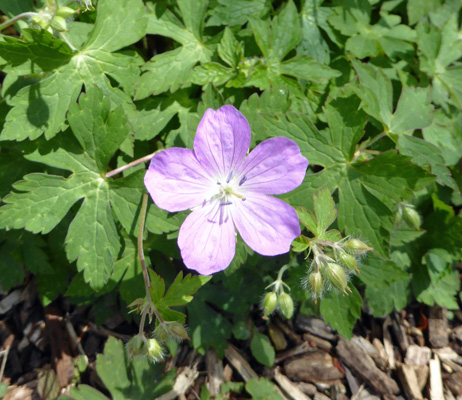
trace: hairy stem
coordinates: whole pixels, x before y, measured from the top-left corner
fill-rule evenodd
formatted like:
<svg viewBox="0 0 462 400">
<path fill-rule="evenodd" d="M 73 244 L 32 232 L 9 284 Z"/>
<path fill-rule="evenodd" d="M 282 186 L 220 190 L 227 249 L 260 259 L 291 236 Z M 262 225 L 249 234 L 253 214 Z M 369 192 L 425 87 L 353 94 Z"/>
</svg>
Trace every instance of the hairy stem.
<svg viewBox="0 0 462 400">
<path fill-rule="evenodd" d="M 149 161 L 153 158 L 155 154 L 156 154 L 161 150 L 158 150 L 153 153 L 143 157 L 130 163 L 123 166 L 115 169 L 106 173 L 105 178 L 109 178 L 122 172 L 127 169 L 137 165 L 144 162 Z"/>
<path fill-rule="evenodd" d="M 30 18 L 35 16 L 39 14 L 38 13 L 32 12 L 26 12 L 21 14 L 20 14 L 10 19 L 2 24 L 0 24 L 0 31 L 12 25 L 18 21 L 23 19 L 26 18 Z"/>
<path fill-rule="evenodd" d="M 146 301 L 151 303 L 149 307 L 144 308 L 142 312 L 139 330 L 139 335 L 143 334 L 145 322 L 147 314 L 151 311 L 155 314 L 160 323 L 164 323 L 163 319 L 158 312 L 154 304 L 150 293 L 150 289 L 151 285 L 148 272 L 146 265 L 143 246 L 143 236 L 145 224 L 146 215 L 148 200 L 148 195 L 149 194 L 145 193 L 142 199 L 142 203 L 140 215 L 140 221 L 138 239 L 138 252 L 140 261 L 142 268 L 143 275 L 145 286 L 146 297 Z"/>
</svg>

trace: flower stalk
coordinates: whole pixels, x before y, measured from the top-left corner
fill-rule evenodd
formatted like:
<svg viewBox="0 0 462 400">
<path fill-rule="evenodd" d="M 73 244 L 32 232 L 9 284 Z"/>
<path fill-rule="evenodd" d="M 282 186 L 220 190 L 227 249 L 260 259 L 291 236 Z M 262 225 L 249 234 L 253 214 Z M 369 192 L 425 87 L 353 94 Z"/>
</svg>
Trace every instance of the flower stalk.
<svg viewBox="0 0 462 400">
<path fill-rule="evenodd" d="M 12 18 L 1 24 L 0 25 L 0 31 L 1 31 L 7 28 L 20 20 L 27 18 L 31 18 L 38 15 L 38 13 L 34 12 L 24 12 L 26 13 L 22 13 Z"/>
</svg>

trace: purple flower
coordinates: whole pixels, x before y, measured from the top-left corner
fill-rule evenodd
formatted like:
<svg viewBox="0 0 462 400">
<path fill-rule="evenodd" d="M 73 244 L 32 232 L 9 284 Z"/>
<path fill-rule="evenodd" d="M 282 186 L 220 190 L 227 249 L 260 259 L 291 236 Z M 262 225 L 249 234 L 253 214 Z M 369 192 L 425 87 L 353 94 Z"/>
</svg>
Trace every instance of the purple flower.
<svg viewBox="0 0 462 400">
<path fill-rule="evenodd" d="M 263 255 L 272 256 L 289 252 L 292 240 L 300 235 L 299 221 L 295 210 L 280 199 L 267 195 L 286 193 L 298 187 L 303 181 L 309 161 L 301 155 L 298 145 L 293 141 L 284 137 L 271 138 L 262 142 L 246 157 L 251 141 L 250 127 L 245 117 L 234 106 L 226 105 L 215 111 L 208 108 L 198 127 L 194 143 L 194 150 L 182 148 L 171 148 L 154 155 L 144 180 L 148 191 L 157 206 L 171 212 L 193 209 L 192 213 L 187 217 L 179 231 L 178 243 L 184 263 L 189 268 L 206 275 L 226 269 L 234 257 L 237 231 L 250 248 Z"/>
</svg>

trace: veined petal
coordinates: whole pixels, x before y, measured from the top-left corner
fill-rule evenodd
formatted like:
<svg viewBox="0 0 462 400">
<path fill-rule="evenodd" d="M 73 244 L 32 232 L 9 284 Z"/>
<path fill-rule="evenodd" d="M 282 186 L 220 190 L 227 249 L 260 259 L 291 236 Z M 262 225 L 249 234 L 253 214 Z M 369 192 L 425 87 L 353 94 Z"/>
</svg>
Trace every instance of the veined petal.
<svg viewBox="0 0 462 400">
<path fill-rule="evenodd" d="M 234 223 L 243 240 L 255 251 L 260 254 L 270 256 L 287 253 L 290 249 L 291 243 L 301 233 L 297 214 L 294 208 L 277 198 L 257 193 L 252 193 L 247 196 L 245 201 L 237 202 L 232 215 Z"/>
<path fill-rule="evenodd" d="M 201 274 L 208 275 L 221 271 L 227 268 L 233 259 L 235 252 L 236 238 L 234 224 L 228 213 L 226 206 L 220 206 L 218 201 L 201 207 L 193 211 L 186 219 L 180 229 L 178 239 L 178 243 L 184 263 L 190 269 L 195 270 Z"/>
<path fill-rule="evenodd" d="M 230 173 L 236 169 L 241 163 L 248 151 L 250 145 L 251 135 L 250 127 L 245 117 L 234 107 L 230 105 L 226 105 L 217 110 L 208 109 L 205 113 L 197 129 L 194 144 L 194 150 L 197 158 L 204 167 L 208 171 L 219 179 L 225 180 L 230 177 Z"/>
<path fill-rule="evenodd" d="M 286 193 L 296 188 L 302 183 L 305 176 L 308 165 L 308 161 L 305 157 L 301 155 L 299 147 L 294 141 L 284 137 L 275 137 L 262 142 L 252 150 L 239 170 L 240 180 L 242 188 L 249 191 L 267 194 L 279 194 Z"/>
<path fill-rule="evenodd" d="M 216 185 L 207 174 L 202 166 L 197 160 L 193 151 L 189 149 L 177 148 L 169 148 L 155 155 L 151 161 L 149 168 L 145 176 L 144 181 L 146 187 L 154 202 L 158 207 L 171 212 L 182 211 L 197 206 L 210 197 L 210 192 Z"/>
</svg>

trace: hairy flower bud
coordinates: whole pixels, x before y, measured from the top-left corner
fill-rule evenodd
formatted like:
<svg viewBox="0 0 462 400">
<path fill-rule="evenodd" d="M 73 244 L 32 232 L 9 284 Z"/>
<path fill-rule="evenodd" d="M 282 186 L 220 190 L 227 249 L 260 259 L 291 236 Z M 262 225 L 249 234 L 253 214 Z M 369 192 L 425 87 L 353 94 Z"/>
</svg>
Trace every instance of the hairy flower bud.
<svg viewBox="0 0 462 400">
<path fill-rule="evenodd" d="M 421 222 L 420 216 L 413 206 L 407 205 L 406 204 L 403 208 L 403 218 L 405 222 L 408 226 L 417 230 L 420 230 Z"/>
<path fill-rule="evenodd" d="M 332 286 L 341 292 L 345 293 L 347 289 L 347 278 L 344 269 L 339 264 L 335 263 L 329 263 L 323 270 L 325 277 Z"/>
<path fill-rule="evenodd" d="M 51 23 L 51 27 L 59 31 L 66 31 L 67 29 L 67 24 L 64 18 L 60 16 L 56 16 L 52 19 Z"/>
<path fill-rule="evenodd" d="M 321 298 L 324 287 L 324 283 L 323 280 L 322 275 L 319 271 L 317 272 L 313 272 L 308 275 L 307 282 L 311 291 L 312 295 L 313 298 L 316 303 L 317 299 Z"/>
<path fill-rule="evenodd" d="M 268 293 L 267 293 L 263 301 L 263 308 L 264 316 L 267 317 L 276 309 L 278 298 L 275 292 L 270 292 Z"/>
<path fill-rule="evenodd" d="M 72 16 L 75 12 L 72 8 L 64 6 L 62 7 L 60 7 L 57 12 L 56 15 L 61 17 L 64 18 L 68 18 Z"/>
<path fill-rule="evenodd" d="M 126 346 L 131 358 L 141 357 L 146 355 L 147 353 L 147 340 L 144 335 L 142 335 L 138 334 L 130 339 L 127 343 Z"/>
<path fill-rule="evenodd" d="M 279 307 L 282 314 L 285 318 L 289 319 L 293 316 L 294 308 L 294 303 L 290 295 L 284 292 L 280 294 L 278 301 Z"/>
<path fill-rule="evenodd" d="M 356 259 L 351 255 L 346 253 L 345 251 L 341 250 L 338 254 L 339 259 L 345 267 L 356 272 L 357 273 L 359 273 L 359 271 Z"/>
<path fill-rule="evenodd" d="M 363 242 L 357 239 L 350 239 L 345 243 L 344 248 L 347 252 L 353 255 L 360 255 L 372 250 L 374 249 L 368 246 Z"/>
<path fill-rule="evenodd" d="M 147 354 L 150 359 L 155 362 L 158 362 L 163 360 L 164 356 L 163 350 L 161 344 L 155 339 L 153 338 L 148 340 L 147 347 Z"/>
</svg>

